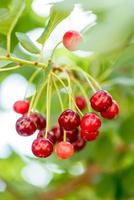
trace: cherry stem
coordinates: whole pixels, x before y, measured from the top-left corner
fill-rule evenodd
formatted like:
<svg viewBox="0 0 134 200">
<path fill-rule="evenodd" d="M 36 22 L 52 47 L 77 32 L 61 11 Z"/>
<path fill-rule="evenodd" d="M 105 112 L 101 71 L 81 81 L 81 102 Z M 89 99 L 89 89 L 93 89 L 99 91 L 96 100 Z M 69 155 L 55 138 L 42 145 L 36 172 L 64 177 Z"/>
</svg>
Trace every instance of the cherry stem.
<svg viewBox="0 0 134 200">
<path fill-rule="evenodd" d="M 27 91 L 28 93 L 29 86 L 33 81 L 35 78 L 39 73 L 42 69 L 37 69 L 32 75 L 29 80 L 28 83 L 27 88 L 24 96 L 24 100 L 26 97 Z"/>
<path fill-rule="evenodd" d="M 74 77 L 73 79 L 74 81 L 77 85 L 81 91 L 86 100 L 88 109 L 90 112 L 91 107 L 90 106 L 88 97 L 84 89 L 80 83 L 79 84 L 79 80 L 78 82 Z"/>
<path fill-rule="evenodd" d="M 54 88 L 55 87 L 59 100 L 62 112 L 64 109 L 63 103 L 60 92 L 55 80 L 54 79 L 53 77 Z"/>
<path fill-rule="evenodd" d="M 61 41 L 57 43 L 52 52 L 50 59 L 52 60 L 55 52 L 57 48 L 62 42 L 63 41 Z"/>
<path fill-rule="evenodd" d="M 20 68 L 22 66 L 19 65 L 17 65 L 13 67 L 7 67 L 9 68 L 5 67 L 7 68 L 2 68 L 1 67 L 0 72 L 8 71 Z"/>
<path fill-rule="evenodd" d="M 47 138 L 48 133 L 50 126 L 49 128 L 50 124 L 50 118 L 51 104 L 51 91 L 52 87 L 51 82 L 51 72 L 48 76 L 47 89 L 47 97 L 46 101 L 47 109 L 46 119 L 47 119 L 46 129 L 45 138 Z"/>
<path fill-rule="evenodd" d="M 11 34 L 10 31 L 7 35 L 7 56 L 10 56 L 10 52 L 11 40 Z"/>
<path fill-rule="evenodd" d="M 67 139 L 66 135 L 66 131 L 64 130 L 63 136 L 63 140 L 65 143 Z"/>
</svg>

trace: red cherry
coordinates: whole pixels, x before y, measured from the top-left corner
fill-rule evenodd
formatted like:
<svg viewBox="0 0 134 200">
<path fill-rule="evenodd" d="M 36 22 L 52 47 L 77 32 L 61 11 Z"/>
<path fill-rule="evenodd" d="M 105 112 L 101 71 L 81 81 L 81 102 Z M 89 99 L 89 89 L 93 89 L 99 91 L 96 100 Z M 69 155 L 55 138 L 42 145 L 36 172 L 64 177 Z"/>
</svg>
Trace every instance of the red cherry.
<svg viewBox="0 0 134 200">
<path fill-rule="evenodd" d="M 79 151 L 83 149 L 85 147 L 86 143 L 85 139 L 84 141 L 83 139 L 80 135 L 79 133 L 77 140 L 71 144 L 73 145 L 75 151 Z"/>
<path fill-rule="evenodd" d="M 19 100 L 14 103 L 13 108 L 16 113 L 23 114 L 27 113 L 29 109 L 29 102 L 24 100 Z"/>
<path fill-rule="evenodd" d="M 55 125 L 57 126 L 54 126 L 51 130 L 54 134 L 57 140 L 58 141 L 62 141 L 63 139 L 63 130 L 59 125 Z"/>
<path fill-rule="evenodd" d="M 81 120 L 81 125 L 80 123 L 81 128 L 83 131 L 92 132 L 96 131 L 100 128 L 101 124 L 101 121 L 99 117 L 94 113 L 88 113 L 84 115 Z"/>
<path fill-rule="evenodd" d="M 63 37 L 63 43 L 66 48 L 71 51 L 74 51 L 78 49 L 78 45 L 82 42 L 82 37 L 79 32 L 75 31 L 69 31 L 65 33 Z"/>
<path fill-rule="evenodd" d="M 50 131 L 49 131 L 47 135 L 47 140 L 48 138 L 51 142 L 51 143 L 55 144 L 57 140 L 55 135 L 54 132 Z M 37 138 L 44 138 L 45 136 L 45 131 L 44 130 L 40 130 L 37 136 Z"/>
<path fill-rule="evenodd" d="M 86 105 L 86 101 L 84 97 L 82 96 L 77 96 L 75 99 L 76 104 L 80 110 L 81 110 L 85 109 Z"/>
<path fill-rule="evenodd" d="M 46 128 L 46 120 L 44 116 L 39 113 L 35 112 L 31 113 L 30 114 L 30 118 L 37 124 L 37 128 L 38 130 L 42 130 Z"/>
<path fill-rule="evenodd" d="M 104 118 L 108 119 L 112 119 L 116 117 L 118 115 L 119 111 L 119 107 L 116 101 L 113 100 L 113 102 L 111 106 L 106 110 L 102 112 L 101 111 L 101 116 Z"/>
<path fill-rule="evenodd" d="M 51 155 L 53 151 L 53 145 L 48 139 L 42 138 L 38 138 L 34 140 L 32 144 L 32 150 L 33 154 L 37 157 L 45 158 Z"/>
<path fill-rule="evenodd" d="M 24 116 L 20 118 L 19 118 L 16 123 L 16 131 L 17 131 L 19 135 L 24 136 L 29 136 L 33 134 L 36 130 L 36 128 L 37 128 L 35 123 L 28 117 L 24 117 Z"/>
<path fill-rule="evenodd" d="M 79 131 L 80 130 L 76 129 L 71 131 L 66 131 L 67 141 L 71 143 L 75 142 L 77 140 Z"/>
<path fill-rule="evenodd" d="M 92 141 L 96 139 L 99 134 L 99 131 L 92 132 L 82 131 L 82 129 L 80 133 L 82 138 L 86 141 Z"/>
<path fill-rule="evenodd" d="M 74 149 L 72 144 L 68 142 L 62 142 L 64 141 L 57 143 L 56 145 L 56 149 L 55 150 L 58 157 L 62 159 L 66 159 L 70 158 L 73 154 L 74 153 Z"/>
<path fill-rule="evenodd" d="M 68 130 L 73 130 L 77 128 L 80 124 L 80 119 L 79 115 L 75 112 L 69 109 L 67 110 L 65 110 L 60 116 L 58 120 L 59 124 L 63 129 Z"/>
<path fill-rule="evenodd" d="M 99 91 L 98 91 L 91 97 L 90 102 L 93 109 L 99 112 L 100 112 L 105 110 L 112 105 L 112 99 L 111 95 L 106 92 L 106 91 L 101 90 Z"/>
</svg>

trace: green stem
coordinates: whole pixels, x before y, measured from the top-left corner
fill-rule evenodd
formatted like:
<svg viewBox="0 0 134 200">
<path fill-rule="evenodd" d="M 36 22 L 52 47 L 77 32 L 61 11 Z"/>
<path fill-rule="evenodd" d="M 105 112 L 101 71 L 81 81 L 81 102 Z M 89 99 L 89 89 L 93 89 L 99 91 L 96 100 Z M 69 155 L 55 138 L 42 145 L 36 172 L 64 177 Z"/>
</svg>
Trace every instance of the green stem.
<svg viewBox="0 0 134 200">
<path fill-rule="evenodd" d="M 61 41 L 57 43 L 52 52 L 50 59 L 52 60 L 54 55 L 55 51 L 57 48 L 62 42 L 63 41 Z"/>
<path fill-rule="evenodd" d="M 53 79 L 54 86 L 56 90 L 59 100 L 62 112 L 63 111 L 64 111 L 63 101 L 62 100 L 60 92 L 55 80 Z"/>
<path fill-rule="evenodd" d="M 22 66 L 18 65 L 17 66 L 5 68 L 1 68 L 0 71 L 1 72 L 8 71 L 20 68 Z"/>
<path fill-rule="evenodd" d="M 25 100 L 26 96 L 26 95 L 28 91 L 29 86 L 33 81 L 35 78 L 39 73 L 42 69 L 37 69 L 32 75 L 29 80 L 28 83 L 28 84 L 24 97 Z"/>
<path fill-rule="evenodd" d="M 42 63 L 38 63 L 34 61 L 30 61 L 18 58 L 14 57 L 10 56 L 12 57 L 0 56 L 0 60 L 9 60 L 19 64 L 22 65 L 35 66 L 41 68 L 46 68 L 46 65 Z"/>
<path fill-rule="evenodd" d="M 63 137 L 63 141 L 66 142 L 67 139 L 66 132 L 64 129 Z"/>
<path fill-rule="evenodd" d="M 69 90 L 69 108 L 72 109 L 72 100 L 71 102 L 72 98 L 72 94 L 71 81 L 67 72 L 65 71 L 67 75 L 68 86 Z"/>
<path fill-rule="evenodd" d="M 51 105 L 51 88 L 52 90 L 51 81 L 51 75 L 50 73 L 48 77 L 47 90 L 47 103 L 46 101 L 47 107 L 47 112 L 46 117 L 47 121 L 46 128 L 45 138 L 47 138 L 48 132 L 50 128 L 50 119 Z"/>
<path fill-rule="evenodd" d="M 82 86 L 79 82 L 79 80 L 78 82 L 75 78 L 73 79 L 74 81 L 81 91 L 86 100 L 88 109 L 90 111 L 91 108 L 89 103 L 89 99 L 85 91 Z"/>
<path fill-rule="evenodd" d="M 11 40 L 11 36 L 10 31 L 7 35 L 7 56 L 11 57 L 10 56 L 10 50 Z"/>
</svg>

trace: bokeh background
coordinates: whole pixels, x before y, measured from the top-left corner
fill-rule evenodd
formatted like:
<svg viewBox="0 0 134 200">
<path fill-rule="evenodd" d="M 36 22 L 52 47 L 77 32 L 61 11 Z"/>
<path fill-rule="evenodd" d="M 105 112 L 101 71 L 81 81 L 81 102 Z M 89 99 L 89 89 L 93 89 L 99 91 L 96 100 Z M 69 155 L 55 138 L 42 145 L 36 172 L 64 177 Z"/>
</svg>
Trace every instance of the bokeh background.
<svg viewBox="0 0 134 200">
<path fill-rule="evenodd" d="M 6 37 L 2 30 L 3 23 L 7 16 L 3 14 L 5 9 L 11 11 L 19 1 L 25 3 L 25 8 L 16 25 L 12 33 L 12 51 L 15 56 L 29 60 L 35 60 L 37 56 L 25 50 L 18 42 L 15 32 L 25 32 L 38 47 L 42 46 L 36 41 L 43 31 L 49 20 L 50 16 L 51 8 L 58 5 L 58 11 L 64 13 L 69 12 L 68 16 L 53 29 L 45 44 L 42 60 L 47 61 L 54 47 L 61 39 L 64 33 L 68 30 L 73 30 L 82 31 L 84 28 L 83 36 L 85 41 L 78 52 L 68 52 L 61 44 L 54 55 L 55 64 L 61 64 L 78 65 L 93 76 L 100 83 L 103 88 L 108 90 L 118 102 L 120 106 L 120 114 L 118 118 L 112 121 L 103 121 L 100 137 L 97 141 L 87 144 L 85 148 L 70 159 L 66 161 L 61 161 L 54 155 L 47 159 L 38 159 L 33 156 L 31 152 L 31 145 L 35 135 L 28 138 L 18 136 L 15 130 L 15 124 L 16 120 L 19 116 L 13 112 L 12 106 L 15 101 L 23 98 L 27 88 L 27 97 L 30 97 L 34 92 L 40 78 L 40 74 L 33 83 L 29 84 L 28 81 L 35 69 L 26 67 L 12 71 L 0 72 L 0 200 L 53 200 L 57 199 L 74 200 L 134 200 L 134 130 L 133 126 L 134 122 L 134 33 L 134 0 L 78 0 L 80 1 L 72 0 L 57 1 L 51 0 L 0 0 L 0 57 L 6 49 Z M 61 111 L 58 105 L 52 108 L 52 124 L 54 124 L 56 118 Z M 6 66 L 10 66 L 10 63 L 0 61 L 0 67 Z M 87 94 L 90 95 L 91 91 L 87 88 Z M 54 97 L 52 102 L 56 102 L 56 97 Z M 39 101 L 39 108 L 42 101 Z"/>
</svg>

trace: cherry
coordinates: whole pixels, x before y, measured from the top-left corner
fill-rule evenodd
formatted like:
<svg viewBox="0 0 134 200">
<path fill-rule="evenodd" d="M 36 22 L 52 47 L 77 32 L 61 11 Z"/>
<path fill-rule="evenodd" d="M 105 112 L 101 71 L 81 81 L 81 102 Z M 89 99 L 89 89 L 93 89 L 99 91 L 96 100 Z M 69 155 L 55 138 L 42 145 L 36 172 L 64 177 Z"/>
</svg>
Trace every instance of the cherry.
<svg viewBox="0 0 134 200">
<path fill-rule="evenodd" d="M 38 138 L 34 140 L 32 144 L 32 150 L 33 154 L 37 157 L 45 158 L 51 155 L 53 151 L 53 144 L 48 139 L 42 138 Z"/>
<path fill-rule="evenodd" d="M 96 139 L 99 134 L 99 131 L 89 132 L 80 130 L 82 131 L 80 133 L 82 138 L 86 141 L 92 141 Z"/>
<path fill-rule="evenodd" d="M 72 143 L 73 146 L 75 151 L 79 151 L 83 149 L 85 147 L 86 143 L 86 142 L 79 134 L 78 137 L 76 141 Z"/>
<path fill-rule="evenodd" d="M 33 122 L 35 121 L 33 121 L 28 117 L 23 116 L 17 120 L 16 125 L 16 131 L 17 131 L 19 135 L 24 136 L 29 136 L 33 134 L 36 130 L 37 127 L 35 123 Z"/>
<path fill-rule="evenodd" d="M 59 124 L 63 129 L 68 130 L 73 130 L 77 128 L 80 124 L 80 118 L 78 114 L 78 113 L 75 112 L 69 109 L 68 109 L 64 111 L 60 116 L 58 120 Z"/>
<path fill-rule="evenodd" d="M 48 139 L 54 144 L 55 144 L 57 140 L 55 135 L 54 132 L 50 131 L 49 131 L 47 136 L 47 140 Z M 37 136 L 37 138 L 44 138 L 45 136 L 45 131 L 44 130 L 40 130 Z"/>
<path fill-rule="evenodd" d="M 68 31 L 64 34 L 63 39 L 63 43 L 66 48 L 71 51 L 73 51 L 77 50 L 78 46 L 82 41 L 82 37 L 79 32 L 75 31 Z"/>
<path fill-rule="evenodd" d="M 105 110 L 112 105 L 112 99 L 111 95 L 107 93 L 107 92 L 103 90 L 100 90 L 98 91 L 91 97 L 90 102 L 93 109 L 99 112 L 101 112 Z"/>
<path fill-rule="evenodd" d="M 88 113 L 84 115 L 81 120 L 81 125 L 80 123 L 81 128 L 83 131 L 92 132 L 96 131 L 100 128 L 101 124 L 101 121 L 99 117 L 94 113 Z"/>
<path fill-rule="evenodd" d="M 23 114 L 27 113 L 29 109 L 29 102 L 24 100 L 19 100 L 14 103 L 13 108 L 16 113 Z"/>
<path fill-rule="evenodd" d="M 112 105 L 106 110 L 101 112 L 101 116 L 104 118 L 108 119 L 112 119 L 116 117 L 118 115 L 119 111 L 119 107 L 116 101 L 114 100 L 113 99 Z"/>
<path fill-rule="evenodd" d="M 62 142 L 64 141 L 57 143 L 56 146 L 55 150 L 58 157 L 62 159 L 66 159 L 70 158 L 73 154 L 74 153 L 74 149 L 72 144 L 68 142 Z"/>
<path fill-rule="evenodd" d="M 81 110 L 85 109 L 86 105 L 86 101 L 84 97 L 82 96 L 77 96 L 75 99 L 76 104 L 80 110 Z"/>
<path fill-rule="evenodd" d="M 57 140 L 58 141 L 62 141 L 63 139 L 63 130 L 59 125 L 55 125 L 57 126 L 54 126 L 51 130 L 54 134 Z"/>
<path fill-rule="evenodd" d="M 38 130 L 42 130 L 46 128 L 46 120 L 43 115 L 40 114 L 36 112 L 32 112 L 34 113 L 30 113 L 30 118 L 37 124 L 37 128 Z"/>
<path fill-rule="evenodd" d="M 78 137 L 79 130 L 77 129 L 70 131 L 66 131 L 67 141 L 71 143 L 76 141 Z"/>
</svg>

